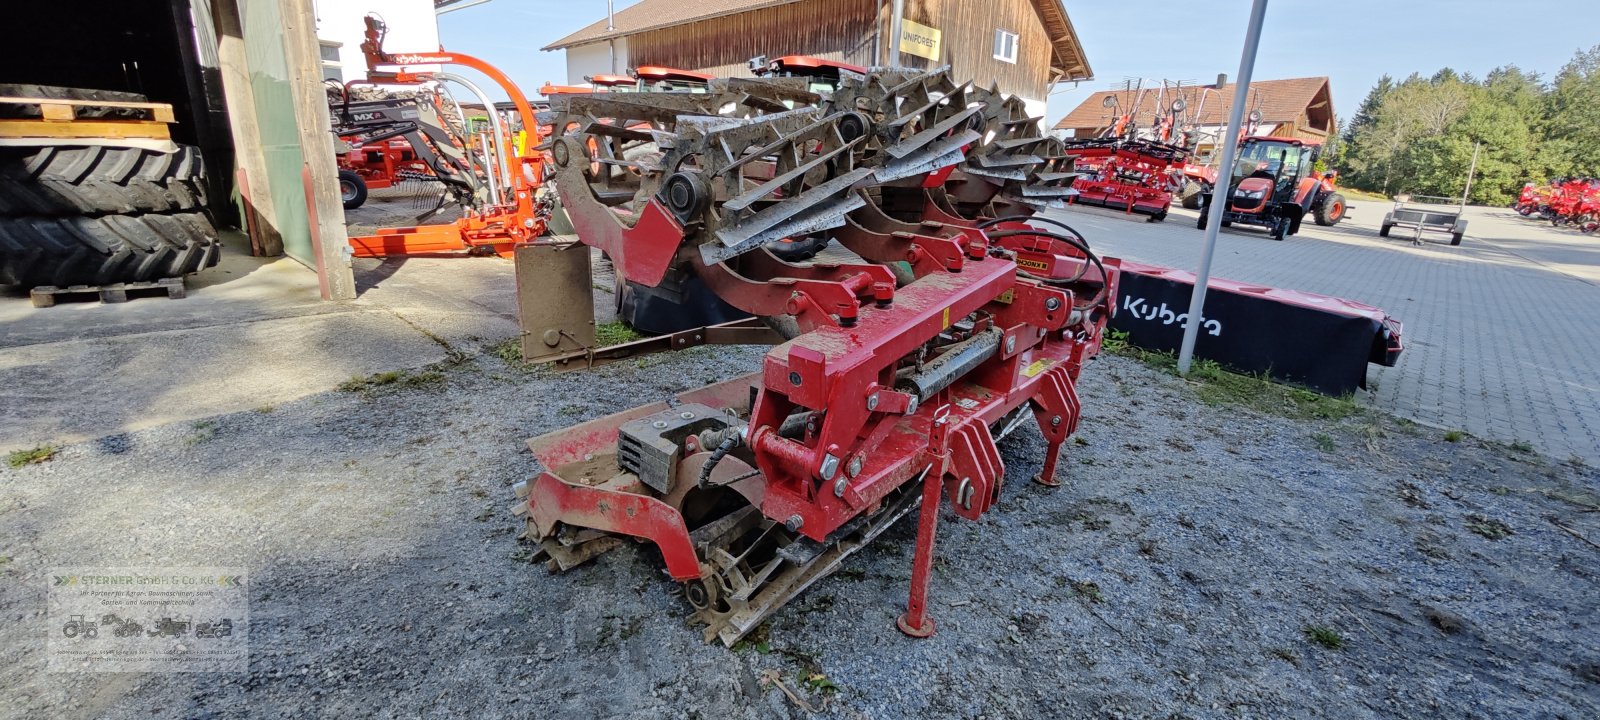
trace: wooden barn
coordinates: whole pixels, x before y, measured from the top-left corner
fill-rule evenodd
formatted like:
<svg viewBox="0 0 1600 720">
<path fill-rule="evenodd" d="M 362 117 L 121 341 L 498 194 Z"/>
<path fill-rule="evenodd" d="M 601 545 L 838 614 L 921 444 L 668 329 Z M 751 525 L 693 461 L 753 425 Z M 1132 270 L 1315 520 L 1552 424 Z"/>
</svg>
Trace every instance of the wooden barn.
<svg viewBox="0 0 1600 720">
<path fill-rule="evenodd" d="M 995 0 L 985 3 L 949 0 L 643 0 L 543 48 L 566 51 L 568 83 L 581 84 L 591 75 L 624 73 L 630 67 L 656 65 L 729 76 L 749 76 L 747 61 L 757 56 L 810 55 L 862 66 L 885 65 L 928 67 L 950 64 L 955 77 L 983 84 L 997 83 L 1002 91 L 1025 98 L 1033 115 L 1043 116 L 1050 88 L 1058 82 L 1092 80 L 1092 73 L 1062 0 Z"/>
<path fill-rule="evenodd" d="M 1137 105 L 1134 116 L 1138 126 L 1148 128 L 1160 108 L 1180 97 L 1184 99 L 1189 124 L 1198 130 L 1199 145 L 1197 155 L 1204 157 L 1211 152 L 1215 139 L 1223 133 L 1229 116 L 1236 85 L 1231 83 L 1217 89 L 1213 86 L 1191 86 L 1162 92 L 1161 86 L 1095 92 L 1055 124 L 1053 131 L 1062 137 L 1097 137 L 1112 125 L 1118 115 Z M 1246 112 L 1259 112 L 1251 134 L 1324 141 L 1338 128 L 1327 76 L 1259 81 L 1250 83 Z"/>
</svg>

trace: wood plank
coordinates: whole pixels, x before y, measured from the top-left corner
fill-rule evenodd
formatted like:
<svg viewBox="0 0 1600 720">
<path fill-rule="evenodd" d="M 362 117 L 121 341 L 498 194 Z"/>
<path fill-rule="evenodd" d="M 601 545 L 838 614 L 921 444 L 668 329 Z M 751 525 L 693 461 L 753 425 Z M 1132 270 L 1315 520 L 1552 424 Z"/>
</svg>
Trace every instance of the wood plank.
<svg viewBox="0 0 1600 720">
<path fill-rule="evenodd" d="M 161 108 L 172 109 L 172 105 L 165 103 L 123 101 L 82 100 L 61 98 L 42 98 L 11 96 L 0 96 L 0 103 L 7 104 L 31 104 L 42 105 L 47 104 L 94 107 L 129 108 L 155 110 Z"/>
<path fill-rule="evenodd" d="M 73 105 L 67 104 L 43 103 L 39 105 L 42 117 L 46 121 L 72 121 L 76 117 Z"/>
<path fill-rule="evenodd" d="M 167 123 L 150 121 L 80 121 L 66 122 L 31 119 L 0 119 L 0 138 L 138 138 L 171 139 Z"/>
</svg>

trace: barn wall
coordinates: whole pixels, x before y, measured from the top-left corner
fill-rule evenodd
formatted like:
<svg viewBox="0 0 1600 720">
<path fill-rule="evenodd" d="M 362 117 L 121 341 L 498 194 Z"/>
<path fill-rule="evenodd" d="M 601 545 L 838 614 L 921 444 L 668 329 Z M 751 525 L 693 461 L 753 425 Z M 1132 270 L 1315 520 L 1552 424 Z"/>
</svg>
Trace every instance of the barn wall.
<svg viewBox="0 0 1600 720">
<path fill-rule="evenodd" d="M 942 32 L 941 59 L 937 62 L 904 53 L 899 53 L 899 63 L 915 67 L 928 67 L 949 63 L 955 78 L 986 86 L 997 82 L 1001 90 L 1037 102 L 1045 100 L 1052 51 L 1050 41 L 1030 0 L 999 0 L 983 3 L 966 0 L 905 0 L 905 18 L 938 29 Z M 1018 34 L 1018 58 L 1015 64 L 996 59 L 993 52 L 995 31 L 1003 29 Z"/>
<path fill-rule="evenodd" d="M 747 61 L 756 56 L 810 55 L 865 66 L 874 65 L 874 21 L 877 11 L 877 0 L 811 0 L 643 33 L 629 37 L 629 66 L 655 65 L 695 70 L 721 76 L 749 76 Z"/>
</svg>

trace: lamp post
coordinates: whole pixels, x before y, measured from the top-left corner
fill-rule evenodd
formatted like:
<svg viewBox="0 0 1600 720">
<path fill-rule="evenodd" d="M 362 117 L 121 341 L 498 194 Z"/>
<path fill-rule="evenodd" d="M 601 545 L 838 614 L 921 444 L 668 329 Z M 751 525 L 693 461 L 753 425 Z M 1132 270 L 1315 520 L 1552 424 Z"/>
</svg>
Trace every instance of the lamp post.
<svg viewBox="0 0 1600 720">
<path fill-rule="evenodd" d="M 1253 0 L 1226 134 L 1222 140 L 1230 140 L 1223 145 L 1217 184 L 1214 188 L 1211 199 L 1204 211 L 1208 214 L 1202 254 L 1196 276 L 1178 359 L 1178 371 L 1185 376 L 1191 367 L 1194 349 L 1201 323 L 1201 319 L 1217 237 L 1231 187 L 1229 183 L 1237 151 L 1238 139 L 1268 0 Z"/>
</svg>

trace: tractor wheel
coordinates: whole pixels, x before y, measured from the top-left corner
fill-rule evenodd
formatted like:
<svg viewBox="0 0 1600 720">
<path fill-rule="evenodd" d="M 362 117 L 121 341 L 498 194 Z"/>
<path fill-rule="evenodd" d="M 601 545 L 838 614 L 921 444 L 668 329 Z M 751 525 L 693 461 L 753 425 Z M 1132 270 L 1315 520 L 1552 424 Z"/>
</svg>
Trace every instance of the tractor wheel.
<svg viewBox="0 0 1600 720">
<path fill-rule="evenodd" d="M 1454 246 L 1459 246 L 1465 233 L 1466 225 L 1465 221 L 1452 226 L 1451 239 L 1450 245 Z"/>
<path fill-rule="evenodd" d="M 1147 222 L 1155 223 L 1164 221 L 1168 214 L 1167 210 L 1163 210 L 1151 215 L 1147 220 Z"/>
<path fill-rule="evenodd" d="M 1274 222 L 1270 230 L 1270 238 L 1276 241 L 1283 241 L 1287 234 L 1289 222 L 1285 219 L 1280 218 Z"/>
<path fill-rule="evenodd" d="M 1224 228 L 1228 228 L 1232 225 L 1231 221 L 1224 220 L 1220 222 L 1220 227 Z"/>
<path fill-rule="evenodd" d="M 1205 188 L 1202 184 L 1191 181 L 1185 185 L 1181 193 L 1181 206 L 1185 209 L 1196 210 L 1200 209 L 1202 201 L 1202 194 Z"/>
<path fill-rule="evenodd" d="M 1318 226 L 1332 226 L 1339 222 L 1345 214 L 1347 207 L 1345 198 L 1341 194 L 1333 193 L 1323 199 L 1322 203 L 1317 207 L 1315 214 L 1315 221 Z"/>
<path fill-rule="evenodd" d="M 338 179 L 343 207 L 347 210 L 358 208 L 367 200 L 368 190 L 363 178 L 356 172 L 349 170 L 341 169 L 338 173 Z"/>
<path fill-rule="evenodd" d="M 1379 232 L 1379 237 L 1389 237 L 1390 232 L 1394 225 L 1392 221 L 1392 213 L 1386 213 L 1381 224 Z"/>
<path fill-rule="evenodd" d="M 0 216 L 57 216 L 184 212 L 206 207 L 206 187 L 199 149 L 182 145 L 174 154 L 135 147 L 63 146 L 0 148 Z"/>
<path fill-rule="evenodd" d="M 0 217 L 0 284 L 35 286 L 101 285 L 122 282 L 152 281 L 191 273 L 217 264 L 221 249 L 215 228 L 203 212 L 162 214 L 49 217 Z"/>
<path fill-rule="evenodd" d="M 1205 229 L 1207 222 L 1208 217 L 1206 212 L 1202 212 L 1199 216 L 1197 222 L 1197 228 L 1203 230 Z"/>
</svg>

